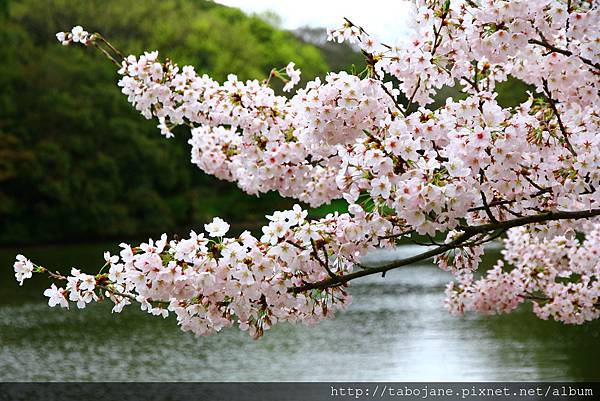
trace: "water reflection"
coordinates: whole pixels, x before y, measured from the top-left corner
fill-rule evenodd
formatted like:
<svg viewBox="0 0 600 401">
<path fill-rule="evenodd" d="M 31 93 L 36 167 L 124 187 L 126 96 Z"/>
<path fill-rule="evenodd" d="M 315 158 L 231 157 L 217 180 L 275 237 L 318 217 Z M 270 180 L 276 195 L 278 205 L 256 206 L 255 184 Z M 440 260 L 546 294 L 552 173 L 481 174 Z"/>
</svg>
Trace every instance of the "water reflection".
<svg viewBox="0 0 600 401">
<path fill-rule="evenodd" d="M 143 380 L 147 381 L 228 380 L 383 380 L 599 380 L 600 376 L 596 363 L 600 358 L 599 323 L 578 327 L 568 327 L 534 318 L 525 310 L 506 316 L 483 318 L 477 316 L 451 317 L 442 309 L 443 287 L 450 278 L 447 274 L 429 265 L 407 267 L 387 274 L 385 278 L 366 277 L 351 286 L 355 304 L 336 318 L 311 328 L 286 324 L 278 326 L 257 342 L 237 330 L 228 330 L 216 336 L 200 338 L 179 331 L 173 319 L 162 320 L 131 309 L 121 315 L 111 315 L 109 305 L 95 305 L 85 310 L 62 311 L 48 308 L 39 293 L 45 281 L 31 281 L 20 289 L 12 279 L 11 268 L 14 250 L 0 251 L 2 269 L 0 319 L 0 380 Z M 102 244 L 66 248 L 58 247 L 31 249 L 26 253 L 51 266 L 94 266 L 101 262 Z M 410 247 L 399 252 L 415 252 Z"/>
</svg>

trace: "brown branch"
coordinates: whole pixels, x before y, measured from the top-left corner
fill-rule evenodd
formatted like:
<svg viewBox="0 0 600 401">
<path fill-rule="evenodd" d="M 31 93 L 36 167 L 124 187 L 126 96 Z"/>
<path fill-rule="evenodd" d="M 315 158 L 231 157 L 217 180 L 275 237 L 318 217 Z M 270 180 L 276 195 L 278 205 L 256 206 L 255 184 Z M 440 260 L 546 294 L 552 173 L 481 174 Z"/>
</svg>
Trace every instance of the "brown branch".
<svg viewBox="0 0 600 401">
<path fill-rule="evenodd" d="M 444 9 L 443 13 L 441 16 L 441 21 L 439 26 L 437 29 L 434 25 L 434 35 L 433 46 L 431 51 L 431 55 L 433 59 L 433 57 L 442 41 L 441 35 L 440 34 L 443 27 L 445 23 L 445 19 L 448 14 L 449 9 Z M 421 83 L 421 77 L 419 76 L 414 90 L 410 97 L 406 107 L 406 113 L 408 113 Z"/>
<path fill-rule="evenodd" d="M 486 237 L 485 235 L 481 240 L 473 241 L 467 246 L 476 246 L 481 245 L 485 243 L 493 241 L 493 240 L 498 238 L 504 234 L 507 230 L 508 229 L 499 229 L 497 232 L 490 235 Z"/>
<path fill-rule="evenodd" d="M 482 201 L 483 206 L 486 213 L 491 222 L 495 223 L 499 222 L 498 221 L 492 212 L 487 201 L 487 199 L 483 190 L 484 189 L 480 189 L 480 194 Z M 479 171 L 480 177 L 480 185 L 483 185 L 485 177 L 485 173 L 481 167 Z"/>
<path fill-rule="evenodd" d="M 544 47 L 550 51 L 568 56 L 575 56 L 571 51 L 565 49 L 559 48 L 551 44 L 544 40 L 529 39 L 528 43 L 538 45 Z M 596 69 L 596 70 L 600 70 L 600 63 L 594 63 L 590 60 L 586 58 L 580 56 L 576 56 L 585 64 L 590 66 Z"/>
<path fill-rule="evenodd" d="M 488 203 L 488 207 L 492 207 L 505 205 L 517 202 L 519 200 L 515 199 L 513 200 L 503 200 L 495 201 Z M 539 196 L 545 193 L 549 193 L 552 191 L 551 188 L 547 188 L 543 190 L 542 190 L 530 195 L 530 198 L 534 198 Z M 478 206 L 468 209 L 468 212 L 473 212 L 485 210 L 485 206 Z"/>
<path fill-rule="evenodd" d="M 490 208 L 483 190 L 481 190 L 480 193 L 482 200 L 483 205 L 485 212 L 490 220 L 491 222 L 495 223 L 498 221 L 494 215 L 493 214 Z"/>
<path fill-rule="evenodd" d="M 111 287 L 104 285 L 96 285 L 97 288 L 103 289 L 109 292 L 113 295 L 119 296 L 122 297 L 127 298 L 135 302 L 137 302 L 137 301 L 136 297 L 131 294 L 124 293 L 117 291 Z M 153 301 L 158 302 L 165 302 L 163 301 L 150 300 L 151 303 Z"/>
<path fill-rule="evenodd" d="M 330 269 L 329 264 L 329 260 L 328 255 L 325 244 L 324 245 L 323 243 L 322 248 L 324 259 L 324 265 L 323 265 L 325 269 L 332 279 L 339 280 L 338 276 Z"/>
<path fill-rule="evenodd" d="M 516 212 L 512 210 L 505 205 L 500 205 L 499 207 L 503 210 L 516 217 L 523 217 L 523 214 Z"/>
<path fill-rule="evenodd" d="M 409 229 L 411 230 L 406 230 L 396 234 L 392 234 L 383 236 L 380 236 L 379 239 L 388 239 L 397 238 L 410 234 L 414 233 L 416 231 L 413 229 Z"/>
<path fill-rule="evenodd" d="M 45 273 L 52 278 L 56 279 L 57 280 L 66 281 L 67 279 L 67 277 L 61 274 L 58 271 L 54 272 L 51 271 L 45 268 L 40 266 L 40 273 Z"/>
<path fill-rule="evenodd" d="M 475 234 L 462 233 L 457 239 L 449 243 L 428 251 L 375 268 L 370 268 L 342 276 L 338 276 L 338 280 L 328 279 L 319 282 L 311 283 L 298 287 L 289 288 L 289 291 L 296 293 L 314 289 L 321 289 L 347 282 L 354 279 L 374 274 L 383 273 L 393 269 L 411 264 L 416 262 L 425 260 L 457 247 L 463 242 L 475 235 Z"/>
<path fill-rule="evenodd" d="M 536 183 L 526 174 L 522 173 L 521 176 L 535 188 L 540 191 L 544 191 L 548 188 L 545 188 Z"/>
<path fill-rule="evenodd" d="M 313 250 L 311 254 L 318 262 L 327 272 L 332 280 L 336 283 L 341 283 L 340 277 L 333 273 L 329 267 L 328 255 L 324 244 L 322 244 L 321 248 L 324 254 L 324 262 L 320 257 L 318 253 L 318 248 L 315 241 L 311 238 L 310 240 Z"/>
<path fill-rule="evenodd" d="M 371 36 L 363 27 L 356 24 L 355 24 L 346 17 L 343 17 L 343 18 L 349 26 L 353 26 L 358 28 L 361 32 L 368 36 Z M 392 46 L 389 45 L 382 42 L 380 42 L 380 44 L 388 49 L 392 49 Z M 361 41 L 360 37 L 359 40 L 360 41 Z"/>
<path fill-rule="evenodd" d="M 406 108 L 406 112 L 408 113 L 418 90 L 421 82 L 421 78 L 419 75 L 418 81 L 417 79 L 416 85 L 408 101 Z"/>
<path fill-rule="evenodd" d="M 475 81 L 472 80 L 465 76 L 462 76 L 461 79 L 465 80 L 468 84 L 472 86 L 478 93 L 479 91 L 478 86 Z"/>
<path fill-rule="evenodd" d="M 102 289 L 107 291 L 114 295 L 122 297 L 128 298 L 133 301 L 138 301 L 134 295 L 120 292 L 116 290 L 109 285 L 104 284 L 100 284 L 97 282 L 94 288 Z M 57 271 L 53 272 L 39 265 L 39 273 L 46 273 L 50 277 L 56 280 L 67 281 L 68 278 Z M 163 301 L 158 301 L 161 302 Z"/>
<path fill-rule="evenodd" d="M 384 84 L 384 82 L 380 79 L 379 78 L 380 86 L 386 94 L 392 101 L 394 104 L 396 108 L 400 113 L 401 115 L 405 117 L 406 115 L 407 110 L 402 110 L 399 100 L 397 100 Z"/>
<path fill-rule="evenodd" d="M 570 27 L 569 16 L 573 10 L 572 9 L 572 0 L 567 0 L 567 16 L 565 26 L 565 37 L 568 45 L 570 44 L 569 31 Z"/>
<path fill-rule="evenodd" d="M 575 158 L 577 155 L 569 140 L 567 131 L 563 123 L 560 115 L 557 108 L 555 100 L 552 98 L 551 93 L 549 89 L 547 79 L 542 79 L 544 91 L 547 99 L 557 119 L 559 126 L 566 144 L 568 149 Z"/>
<path fill-rule="evenodd" d="M 398 99 L 393 97 L 393 95 L 384 84 L 383 80 L 379 76 L 376 71 L 375 66 L 376 62 L 377 62 L 372 53 L 370 53 L 364 50 L 361 50 L 367 64 L 367 68 L 375 79 L 379 81 L 381 88 L 392 101 L 397 110 L 404 116 L 406 111 L 402 109 L 401 105 Z"/>
<path fill-rule="evenodd" d="M 297 293 L 315 289 L 323 289 L 342 284 L 360 277 L 381 273 L 417 262 L 426 260 L 432 257 L 439 255 L 456 248 L 463 247 L 465 242 L 471 238 L 479 234 L 492 232 L 498 230 L 503 230 L 535 223 L 542 223 L 559 220 L 574 220 L 594 217 L 600 215 L 600 209 L 590 209 L 592 210 L 574 211 L 557 211 L 528 216 L 505 221 L 474 226 L 462 227 L 463 233 L 450 242 L 425 252 L 406 258 L 397 260 L 379 267 L 371 268 L 348 274 L 343 276 L 337 275 L 336 279 L 330 278 L 318 282 L 308 283 L 301 286 L 289 288 L 289 292 Z"/>
<path fill-rule="evenodd" d="M 492 223 L 476 226 L 470 226 L 461 228 L 466 232 L 471 232 L 480 233 L 492 231 L 498 229 L 508 229 L 534 223 L 544 223 L 549 221 L 566 220 L 575 220 L 594 217 L 600 215 L 600 209 L 588 209 L 590 210 L 574 211 L 552 211 L 523 217 L 511 220 L 504 221 L 497 223 Z"/>
<path fill-rule="evenodd" d="M 111 49 L 120 59 L 124 59 L 125 58 L 121 51 L 120 51 L 115 47 L 99 33 L 94 33 L 95 37 L 101 41 Z"/>
<path fill-rule="evenodd" d="M 518 295 L 518 296 L 527 300 L 536 301 L 545 301 L 549 302 L 553 301 L 553 298 L 546 297 L 533 295 L 528 293 L 527 293 L 523 295 Z M 596 303 L 592 305 L 596 308 L 600 308 L 600 303 Z"/>
<path fill-rule="evenodd" d="M 121 64 L 115 59 L 104 49 L 98 44 L 94 42 L 93 41 L 93 46 L 100 50 L 113 64 L 119 68 L 121 67 Z"/>
<path fill-rule="evenodd" d="M 283 241 L 303 251 L 306 250 L 303 246 L 293 241 L 288 239 L 288 240 Z"/>
</svg>

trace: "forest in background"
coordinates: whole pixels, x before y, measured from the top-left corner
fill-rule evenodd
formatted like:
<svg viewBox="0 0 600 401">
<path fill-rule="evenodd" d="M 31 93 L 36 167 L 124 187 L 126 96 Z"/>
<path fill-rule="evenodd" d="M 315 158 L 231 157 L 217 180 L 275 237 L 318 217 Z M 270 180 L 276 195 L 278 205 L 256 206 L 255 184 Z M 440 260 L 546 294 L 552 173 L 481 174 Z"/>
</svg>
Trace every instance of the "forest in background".
<svg viewBox="0 0 600 401">
<path fill-rule="evenodd" d="M 189 135 L 185 128 L 175 129 L 175 139 L 166 140 L 159 134 L 155 121 L 145 120 L 129 105 L 116 84 L 118 78 L 114 66 L 93 49 L 78 47 L 63 48 L 55 39 L 55 32 L 80 24 L 91 32 L 98 31 L 127 54 L 139 54 L 147 50 L 157 50 L 180 65 L 191 64 L 200 72 L 222 81 L 230 72 L 242 79 L 266 78 L 272 68 L 282 68 L 291 60 L 302 70 L 303 82 L 331 71 L 362 69 L 363 57 L 349 46 L 326 42 L 324 29 L 304 27 L 292 32 L 280 29 L 276 15 L 246 15 L 238 9 L 223 6 L 207 0 L 89 0 L 82 2 L 71 0 L 0 0 L 0 118 L 0 244 L 40 243 L 140 237 L 165 232 L 185 234 L 217 215 L 229 220 L 238 228 L 256 228 L 264 222 L 264 214 L 290 207 L 295 201 L 270 193 L 255 197 L 244 194 L 234 184 L 220 181 L 203 173 L 190 162 Z M 510 81 L 502 84 L 501 103 L 511 105 L 523 100 L 523 85 Z M 441 105 L 447 96 L 461 97 L 456 88 L 443 88 L 434 107 Z M 341 206 L 337 204 L 313 212 L 316 217 Z"/>
</svg>

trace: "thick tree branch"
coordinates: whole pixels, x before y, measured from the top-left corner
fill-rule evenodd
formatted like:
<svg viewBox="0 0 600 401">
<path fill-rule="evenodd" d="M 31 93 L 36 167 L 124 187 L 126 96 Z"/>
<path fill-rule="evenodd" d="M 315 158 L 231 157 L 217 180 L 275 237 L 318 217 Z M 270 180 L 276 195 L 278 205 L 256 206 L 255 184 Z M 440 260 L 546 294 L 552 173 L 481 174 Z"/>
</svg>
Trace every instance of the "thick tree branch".
<svg viewBox="0 0 600 401">
<path fill-rule="evenodd" d="M 397 260 L 379 267 L 369 268 L 342 276 L 338 275 L 335 277 L 289 289 L 290 292 L 297 293 L 315 289 L 324 289 L 342 284 L 360 277 L 386 272 L 393 269 L 405 266 L 421 261 L 423 261 L 451 250 L 464 246 L 467 241 L 476 235 L 490 233 L 499 230 L 503 232 L 511 228 L 522 226 L 529 224 L 561 220 L 575 220 L 589 218 L 600 215 L 600 209 L 590 209 L 592 210 L 574 211 L 557 211 L 538 214 L 499 222 L 473 226 L 462 227 L 463 232 L 455 239 L 447 243 L 425 252 L 406 258 Z"/>
</svg>

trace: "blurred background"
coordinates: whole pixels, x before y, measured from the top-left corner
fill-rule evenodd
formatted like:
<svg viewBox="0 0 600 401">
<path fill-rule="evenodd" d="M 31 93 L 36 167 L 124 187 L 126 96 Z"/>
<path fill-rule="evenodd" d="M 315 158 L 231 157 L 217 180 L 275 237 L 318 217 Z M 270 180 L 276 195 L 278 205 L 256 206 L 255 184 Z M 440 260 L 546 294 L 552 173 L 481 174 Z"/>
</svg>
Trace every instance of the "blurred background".
<svg viewBox="0 0 600 401">
<path fill-rule="evenodd" d="M 270 193 L 259 198 L 245 195 L 234 185 L 207 176 L 190 163 L 186 129 L 175 130 L 176 137 L 169 142 L 159 135 L 155 121 L 146 121 L 127 102 L 116 84 L 118 77 L 112 65 L 92 49 L 59 46 L 54 33 L 82 24 L 89 32 L 99 31 L 128 55 L 156 49 L 181 65 L 189 64 L 221 81 L 231 72 L 243 79 L 265 78 L 273 67 L 283 67 L 293 60 L 302 71 L 303 82 L 331 71 L 362 69 L 363 59 L 352 47 L 326 42 L 317 4 L 310 4 L 314 19 L 292 18 L 281 2 L 270 10 L 265 2 L 223 1 L 253 13 L 204 0 L 86 0 L 0 0 L 0 245 L 0 380 L 417 380 L 600 379 L 596 363 L 600 356 L 599 324 L 571 328 L 533 318 L 527 309 L 510 316 L 491 318 L 470 317 L 458 318 L 447 316 L 441 305 L 443 286 L 451 278 L 428 264 L 396 272 L 383 279 L 373 277 L 355 285 L 356 304 L 335 320 L 310 329 L 281 326 L 256 343 L 235 330 L 204 340 L 179 332 L 173 318 L 164 322 L 132 310 L 120 316 L 111 315 L 109 305 L 96 305 L 85 311 L 49 311 L 41 294 L 47 282 L 35 278 L 19 289 L 11 272 L 15 254 L 22 253 L 44 265 L 68 270 L 72 265 L 93 273 L 102 262 L 102 250 L 112 250 L 120 241 L 137 242 L 164 232 L 183 235 L 218 215 L 232 222 L 235 230 L 260 228 L 267 213 L 292 206 L 295 202 Z M 511 80 L 501 85 L 499 100 L 504 106 L 523 102 L 525 85 Z M 360 15 L 361 2 L 328 2 L 327 13 L 338 12 L 341 22 L 345 4 Z M 312 211 L 313 218 L 344 207 L 343 201 Z M 432 108 L 438 107 L 447 96 L 461 97 L 455 88 L 444 88 Z M 316 348 L 331 362 L 323 365 L 305 356 Z M 385 28 L 405 23 L 386 16 Z M 489 266 L 499 254 L 493 249 L 485 263 Z M 408 245 L 397 252 L 413 252 Z"/>
</svg>

